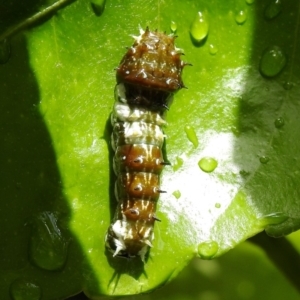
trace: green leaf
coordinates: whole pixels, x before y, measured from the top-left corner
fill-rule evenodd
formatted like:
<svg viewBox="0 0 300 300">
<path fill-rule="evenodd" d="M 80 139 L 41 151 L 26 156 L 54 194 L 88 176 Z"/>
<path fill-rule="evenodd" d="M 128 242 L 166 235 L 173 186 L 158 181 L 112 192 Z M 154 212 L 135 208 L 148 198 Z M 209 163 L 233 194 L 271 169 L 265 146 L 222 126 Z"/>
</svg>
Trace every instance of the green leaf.
<svg viewBox="0 0 300 300">
<path fill-rule="evenodd" d="M 12 38 L 11 59 L 0 68 L 1 90 L 2 141 L 1 164 L 4 177 L 1 183 L 1 252 L 0 295 L 9 300 L 9 294 L 19 294 L 14 289 L 38 286 L 44 299 L 56 299 L 66 297 L 81 290 L 94 299 L 104 295 L 123 295 L 147 292 L 171 280 L 196 255 L 208 259 L 219 256 L 249 237 L 265 229 L 274 236 L 280 236 L 299 228 L 299 120 L 299 80 L 298 31 L 299 5 L 296 1 L 288 0 L 277 15 L 267 10 L 270 1 L 258 1 L 251 5 L 243 1 L 151 1 L 108 1 L 103 12 L 87 1 L 78 1 L 59 11 L 47 21 L 27 31 Z M 185 60 L 194 66 L 184 68 L 183 80 L 189 88 L 178 92 L 167 116 L 166 139 L 166 157 L 173 167 L 166 167 L 162 176 L 162 187 L 169 192 L 159 200 L 157 215 L 163 222 L 156 224 L 154 246 L 145 265 L 138 258 L 128 261 L 112 257 L 105 251 L 104 238 L 116 205 L 113 190 L 114 182 L 111 165 L 112 151 L 110 145 L 110 114 L 114 102 L 115 68 L 133 41 L 131 35 L 138 35 L 139 26 L 169 32 L 176 22 L 178 39 L 175 44 L 184 50 Z M 194 26 L 194 30 L 208 31 L 208 36 L 199 42 L 190 35 L 189 29 L 200 11 L 205 15 L 205 28 Z M 34 298 L 39 293 L 32 287 Z"/>
<path fill-rule="evenodd" d="M 140 300 L 145 299 L 149 300 L 162 299 L 183 300 L 204 299 L 249 299 L 253 300 L 276 299 L 283 299 L 287 298 L 293 300 L 299 300 L 299 293 L 271 262 L 262 249 L 249 242 L 245 242 L 218 259 L 206 261 L 197 259 L 192 260 L 190 264 L 181 272 L 178 277 L 165 287 L 147 295 L 123 297 L 119 300 Z M 284 239 L 271 239 L 278 243 Z M 299 240 L 299 234 L 296 233 L 295 239 Z"/>
</svg>

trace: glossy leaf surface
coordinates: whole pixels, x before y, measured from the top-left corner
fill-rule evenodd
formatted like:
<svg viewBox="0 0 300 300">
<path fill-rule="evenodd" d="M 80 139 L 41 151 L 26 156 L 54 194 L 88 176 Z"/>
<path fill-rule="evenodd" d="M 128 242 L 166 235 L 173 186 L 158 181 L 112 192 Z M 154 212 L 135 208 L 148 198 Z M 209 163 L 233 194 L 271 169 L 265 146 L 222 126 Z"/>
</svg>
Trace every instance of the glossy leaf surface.
<svg viewBox="0 0 300 300">
<path fill-rule="evenodd" d="M 12 293 L 12 282 L 21 279 L 40 287 L 45 300 L 62 298 L 83 290 L 94 299 L 104 295 L 124 295 L 146 292 L 170 280 L 196 255 L 207 259 L 219 256 L 249 237 L 265 229 L 272 235 L 280 236 L 299 228 L 299 129 L 299 76 L 298 33 L 299 3 L 287 0 L 275 18 L 268 10 L 269 1 L 258 1 L 250 5 L 243 1 L 179 1 L 109 1 L 101 15 L 89 1 L 78 1 L 66 7 L 44 22 L 13 38 L 10 58 L 7 63 L 0 66 L 2 119 L 1 134 L 4 145 L 1 156 L 4 174 L 1 201 L 1 295 Z M 115 68 L 133 41 L 131 35 L 139 35 L 139 26 L 170 32 L 176 22 L 178 39 L 175 44 L 185 52 L 184 59 L 194 66 L 185 68 L 183 78 L 188 89 L 178 92 L 167 116 L 166 139 L 166 156 L 173 166 L 164 168 L 162 182 L 163 189 L 169 192 L 160 198 L 157 215 L 163 222 L 156 224 L 154 246 L 145 265 L 138 258 L 131 261 L 115 259 L 105 252 L 104 242 L 105 234 L 116 205 L 113 194 L 114 182 L 111 169 L 110 124 L 109 118 L 114 100 Z M 200 11 L 203 15 L 205 24 L 191 26 Z M 193 37 L 200 30 L 201 42 Z M 33 286 L 33 295 L 39 295 Z"/>
</svg>

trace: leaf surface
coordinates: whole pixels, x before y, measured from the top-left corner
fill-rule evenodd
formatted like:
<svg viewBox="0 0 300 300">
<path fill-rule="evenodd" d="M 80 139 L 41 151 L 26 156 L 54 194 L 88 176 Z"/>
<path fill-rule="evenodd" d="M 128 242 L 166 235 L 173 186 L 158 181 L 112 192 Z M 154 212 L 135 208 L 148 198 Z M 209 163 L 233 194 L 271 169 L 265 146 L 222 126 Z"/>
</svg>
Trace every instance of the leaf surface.
<svg viewBox="0 0 300 300">
<path fill-rule="evenodd" d="M 147 292 L 172 279 L 196 255 L 208 259 L 219 256 L 249 237 L 265 229 L 272 235 L 280 236 L 299 228 L 299 97 L 299 6 L 294 0 L 285 1 L 276 17 L 270 18 L 269 7 L 274 2 L 262 1 L 249 4 L 243 1 L 112 1 L 108 2 L 101 17 L 96 14 L 88 1 L 78 1 L 59 11 L 46 22 L 27 31 L 25 40 L 23 34 L 12 38 L 12 58 L 0 68 L 3 123 L 1 134 L 5 143 L 2 158 L 6 178 L 2 183 L 3 189 L 1 217 L 3 232 L 1 294 L 8 295 L 12 282 L 23 278 L 40 286 L 44 299 L 62 298 L 82 290 L 94 300 L 103 295 L 123 295 Z M 131 35 L 138 35 L 139 26 L 169 32 L 172 20 L 177 26 L 176 45 L 184 50 L 186 61 L 194 66 L 184 68 L 183 81 L 188 88 L 178 92 L 167 116 L 165 155 L 173 166 L 164 168 L 161 187 L 168 192 L 160 197 L 157 215 L 163 222 L 156 224 L 154 246 L 145 265 L 138 258 L 128 261 L 110 256 L 105 251 L 104 238 L 116 205 L 113 190 L 114 181 L 111 167 L 112 151 L 110 145 L 110 114 L 114 102 L 115 68 L 133 41 Z M 200 44 L 195 41 L 188 30 L 200 10 L 208 24 L 208 35 Z M 203 162 L 210 168 L 207 158 L 214 159 L 218 166 L 211 172 L 203 172 Z M 38 244 L 40 238 L 40 252 L 30 253 L 30 246 Z M 279 52 L 265 57 L 266 50 L 275 46 Z M 279 69 L 283 68 L 275 77 L 267 75 Z"/>
</svg>

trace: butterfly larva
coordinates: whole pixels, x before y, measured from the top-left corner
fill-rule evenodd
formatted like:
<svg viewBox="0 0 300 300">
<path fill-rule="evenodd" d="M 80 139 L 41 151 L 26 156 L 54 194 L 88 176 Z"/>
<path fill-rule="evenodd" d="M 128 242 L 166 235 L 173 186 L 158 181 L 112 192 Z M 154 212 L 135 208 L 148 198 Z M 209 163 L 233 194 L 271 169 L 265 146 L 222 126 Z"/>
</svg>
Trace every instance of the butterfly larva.
<svg viewBox="0 0 300 300">
<path fill-rule="evenodd" d="M 115 189 L 118 204 L 114 219 L 108 230 L 106 237 L 106 247 L 116 256 L 128 257 L 140 256 L 143 261 L 148 250 L 152 245 L 154 224 L 157 219 L 155 213 L 159 194 L 163 192 L 159 186 L 160 176 L 163 166 L 168 163 L 164 162 L 161 149 L 164 142 L 164 135 L 161 127 L 166 124 L 164 113 L 171 101 L 173 94 L 184 86 L 181 77 L 182 69 L 186 64 L 180 60 L 180 53 L 174 45 L 175 36 L 157 32 L 151 32 L 147 27 L 146 31 L 141 30 L 140 36 L 136 37 L 133 46 L 129 48 L 116 71 L 117 83 L 115 90 L 115 103 L 112 115 L 113 132 L 112 137 L 112 146 L 115 152 L 113 164 L 115 173 L 117 177 Z"/>
</svg>

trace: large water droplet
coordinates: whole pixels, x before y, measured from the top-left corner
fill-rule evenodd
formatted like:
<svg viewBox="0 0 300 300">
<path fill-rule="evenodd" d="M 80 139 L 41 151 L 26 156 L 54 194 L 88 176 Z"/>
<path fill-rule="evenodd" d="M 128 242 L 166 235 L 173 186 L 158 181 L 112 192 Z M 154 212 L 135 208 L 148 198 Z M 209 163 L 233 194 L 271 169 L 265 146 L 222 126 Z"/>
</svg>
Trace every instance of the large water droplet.
<svg viewBox="0 0 300 300">
<path fill-rule="evenodd" d="M 269 162 L 269 157 L 265 156 L 261 156 L 259 159 L 262 164 L 265 164 Z"/>
<path fill-rule="evenodd" d="M 266 7 L 264 13 L 264 15 L 267 20 L 269 20 L 273 19 L 279 15 L 282 9 L 282 5 L 281 0 L 271 0 L 269 4 Z"/>
<path fill-rule="evenodd" d="M 237 12 L 235 16 L 235 20 L 237 24 L 242 25 L 247 19 L 247 15 L 246 11 L 242 10 L 241 10 Z"/>
<path fill-rule="evenodd" d="M 181 196 L 181 192 L 178 190 L 174 191 L 172 194 L 176 197 L 174 198 L 179 199 Z"/>
<path fill-rule="evenodd" d="M 183 165 L 184 161 L 182 158 L 177 156 L 176 159 L 175 163 L 173 165 L 173 170 L 176 171 Z"/>
<path fill-rule="evenodd" d="M 250 5 L 254 3 L 256 1 L 254 0 L 246 0 L 246 3 Z"/>
<path fill-rule="evenodd" d="M 276 119 L 274 123 L 276 128 L 280 128 L 284 126 L 284 119 L 281 117 L 280 117 Z"/>
<path fill-rule="evenodd" d="M 171 21 L 171 23 L 170 28 L 173 33 L 175 33 L 177 29 L 177 25 L 175 21 Z"/>
<path fill-rule="evenodd" d="M 203 157 L 198 163 L 198 164 L 202 171 L 207 172 L 211 172 L 215 170 L 218 164 L 218 163 L 214 158 L 208 157 Z"/>
<path fill-rule="evenodd" d="M 104 11 L 106 2 L 106 0 L 92 0 L 91 3 L 92 8 L 94 12 L 97 16 L 101 16 Z"/>
<path fill-rule="evenodd" d="M 215 203 L 215 208 L 221 208 L 221 204 L 219 203 Z"/>
<path fill-rule="evenodd" d="M 286 57 L 280 47 L 276 46 L 271 46 L 266 49 L 263 54 L 260 63 L 260 72 L 265 76 L 269 77 L 273 77 L 280 73 L 285 66 L 286 64 Z"/>
<path fill-rule="evenodd" d="M 213 258 L 218 251 L 219 247 L 218 243 L 214 241 L 205 241 L 207 242 L 200 243 L 198 246 L 198 254 L 201 258 L 205 259 L 209 259 Z"/>
<path fill-rule="evenodd" d="M 282 223 L 288 219 L 288 216 L 281 212 L 276 212 L 264 216 L 260 218 L 259 219 L 260 224 L 263 228 L 264 227 L 268 225 L 274 225 Z"/>
<path fill-rule="evenodd" d="M 211 44 L 209 46 L 209 52 L 211 55 L 215 55 L 218 51 L 218 49 L 215 45 Z"/>
<path fill-rule="evenodd" d="M 193 144 L 195 148 L 197 148 L 199 144 L 198 138 L 194 129 L 194 128 L 188 125 L 187 124 L 184 128 L 186 134 L 188 139 L 189 139 L 189 141 Z"/>
<path fill-rule="evenodd" d="M 5 40 L 0 41 L 0 64 L 4 64 L 5 63 L 9 60 L 11 52 L 11 49 L 9 41 L 7 39 L 3 39 Z"/>
<path fill-rule="evenodd" d="M 193 39 L 198 43 L 199 43 L 206 38 L 207 34 L 208 34 L 209 26 L 207 19 L 206 14 L 202 12 L 198 12 L 196 16 L 191 25 L 190 29 L 190 33 Z"/>
<path fill-rule="evenodd" d="M 44 212 L 33 218 L 32 226 L 32 232 L 29 247 L 29 256 L 32 263 L 39 267 L 43 269 L 50 270 L 54 270 L 61 269 L 66 261 L 68 250 L 68 241 L 62 234 L 57 224 L 57 218 L 55 214 L 51 212 Z"/>
<path fill-rule="evenodd" d="M 36 284 L 27 280 L 23 279 L 16 279 L 10 286 L 10 294 L 13 300 L 37 300 L 41 299 L 41 291 L 40 287 Z"/>
</svg>

